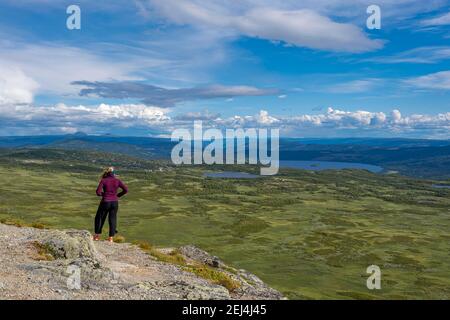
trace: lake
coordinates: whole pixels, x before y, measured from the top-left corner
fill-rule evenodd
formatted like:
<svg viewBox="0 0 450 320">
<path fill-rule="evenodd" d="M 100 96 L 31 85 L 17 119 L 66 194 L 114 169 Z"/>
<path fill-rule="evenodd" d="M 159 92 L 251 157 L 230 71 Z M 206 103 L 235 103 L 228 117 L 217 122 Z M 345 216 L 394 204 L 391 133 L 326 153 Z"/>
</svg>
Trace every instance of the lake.
<svg viewBox="0 0 450 320">
<path fill-rule="evenodd" d="M 434 188 L 449 189 L 450 189 L 450 185 L 445 185 L 433 184 L 432 187 Z"/>
<path fill-rule="evenodd" d="M 319 161 L 307 161 L 285 160 L 281 160 L 280 163 L 280 168 L 287 168 L 309 170 L 317 171 L 328 170 L 355 169 L 367 170 L 374 173 L 379 173 L 384 169 L 380 166 L 358 163 L 339 162 Z M 205 177 L 212 178 L 244 179 L 249 179 L 260 178 L 260 175 L 251 174 L 243 172 L 229 171 L 222 172 L 209 172 L 204 174 Z"/>
<path fill-rule="evenodd" d="M 380 173 L 383 169 L 382 167 L 374 165 L 359 163 L 341 162 L 319 161 L 310 161 L 284 160 L 280 160 L 280 168 L 289 168 L 309 170 L 319 171 L 326 170 L 356 169 L 367 170 L 374 173 Z"/>
</svg>

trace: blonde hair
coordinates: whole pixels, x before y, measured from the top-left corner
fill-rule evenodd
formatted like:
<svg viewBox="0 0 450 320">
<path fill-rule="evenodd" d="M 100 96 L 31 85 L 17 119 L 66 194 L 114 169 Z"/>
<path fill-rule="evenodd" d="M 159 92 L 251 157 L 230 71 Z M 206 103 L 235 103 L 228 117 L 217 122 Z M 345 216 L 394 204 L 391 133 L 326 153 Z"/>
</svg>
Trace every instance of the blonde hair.
<svg viewBox="0 0 450 320">
<path fill-rule="evenodd" d="M 105 168 L 103 171 L 103 174 L 102 172 L 101 178 L 105 178 L 110 175 L 114 172 L 114 167 L 107 167 L 109 168 Z"/>
</svg>

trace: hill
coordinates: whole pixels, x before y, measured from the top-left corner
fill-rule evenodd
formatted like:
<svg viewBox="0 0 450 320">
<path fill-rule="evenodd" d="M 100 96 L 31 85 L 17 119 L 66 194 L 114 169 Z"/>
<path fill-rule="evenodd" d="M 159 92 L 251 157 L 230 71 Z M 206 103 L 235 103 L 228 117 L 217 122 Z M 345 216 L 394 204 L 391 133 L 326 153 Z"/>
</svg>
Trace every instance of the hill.
<svg viewBox="0 0 450 320">
<path fill-rule="evenodd" d="M 387 171 L 395 171 L 407 176 L 445 180 L 450 178 L 450 140 L 399 139 L 356 138 L 322 139 L 297 139 L 281 138 L 280 143 L 280 160 L 287 160 L 328 161 L 341 162 L 353 162 L 371 164 L 383 167 Z M 171 151 L 176 142 L 163 138 L 139 137 L 93 136 L 79 133 L 74 135 L 15 137 L 0 137 L 0 154 L 5 153 L 1 149 L 54 149 L 110 153 L 146 160 L 170 160 Z"/>
</svg>

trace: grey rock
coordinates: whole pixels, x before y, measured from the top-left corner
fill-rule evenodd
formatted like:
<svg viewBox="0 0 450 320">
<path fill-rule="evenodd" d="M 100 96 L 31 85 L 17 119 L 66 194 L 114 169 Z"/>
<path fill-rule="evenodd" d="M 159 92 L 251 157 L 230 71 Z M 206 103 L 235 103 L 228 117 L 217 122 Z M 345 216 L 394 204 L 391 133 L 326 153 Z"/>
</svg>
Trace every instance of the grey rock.
<svg viewBox="0 0 450 320">
<path fill-rule="evenodd" d="M 128 291 L 135 294 L 137 293 L 145 299 L 154 299 L 155 295 L 163 299 L 190 300 L 224 300 L 231 299 L 229 292 L 223 287 L 218 285 L 214 285 L 207 282 L 206 281 L 198 283 L 189 283 L 185 281 L 177 280 L 169 280 L 165 281 L 154 281 L 142 282 L 128 289 Z"/>
<path fill-rule="evenodd" d="M 185 256 L 191 259 L 200 263 L 208 265 L 215 268 L 219 268 L 225 266 L 224 264 L 218 257 L 210 255 L 210 254 L 194 246 L 190 245 L 186 246 L 184 246 L 179 248 L 180 252 Z"/>
<path fill-rule="evenodd" d="M 56 230 L 51 230 L 50 232 L 44 233 L 38 241 L 47 246 L 53 256 L 58 259 L 76 259 L 81 258 L 95 260 L 96 256 L 96 250 L 89 232 L 88 231 L 72 230 L 66 230 L 62 231 Z"/>
</svg>

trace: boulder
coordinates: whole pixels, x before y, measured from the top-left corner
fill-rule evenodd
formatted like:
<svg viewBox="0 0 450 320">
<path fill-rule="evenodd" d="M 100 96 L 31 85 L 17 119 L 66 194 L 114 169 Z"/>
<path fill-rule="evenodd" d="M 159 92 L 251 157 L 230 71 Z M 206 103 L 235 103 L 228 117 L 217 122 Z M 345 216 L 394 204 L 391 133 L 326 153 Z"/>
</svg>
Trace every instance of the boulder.
<svg viewBox="0 0 450 320">
<path fill-rule="evenodd" d="M 67 259 L 71 260 L 82 259 L 88 259 L 93 261 L 97 261 L 97 253 L 91 236 L 88 231 L 76 230 L 65 230 L 61 231 L 57 230 L 50 230 L 49 232 L 43 233 L 41 238 L 37 241 L 46 247 L 51 255 L 56 259 Z"/>
</svg>

